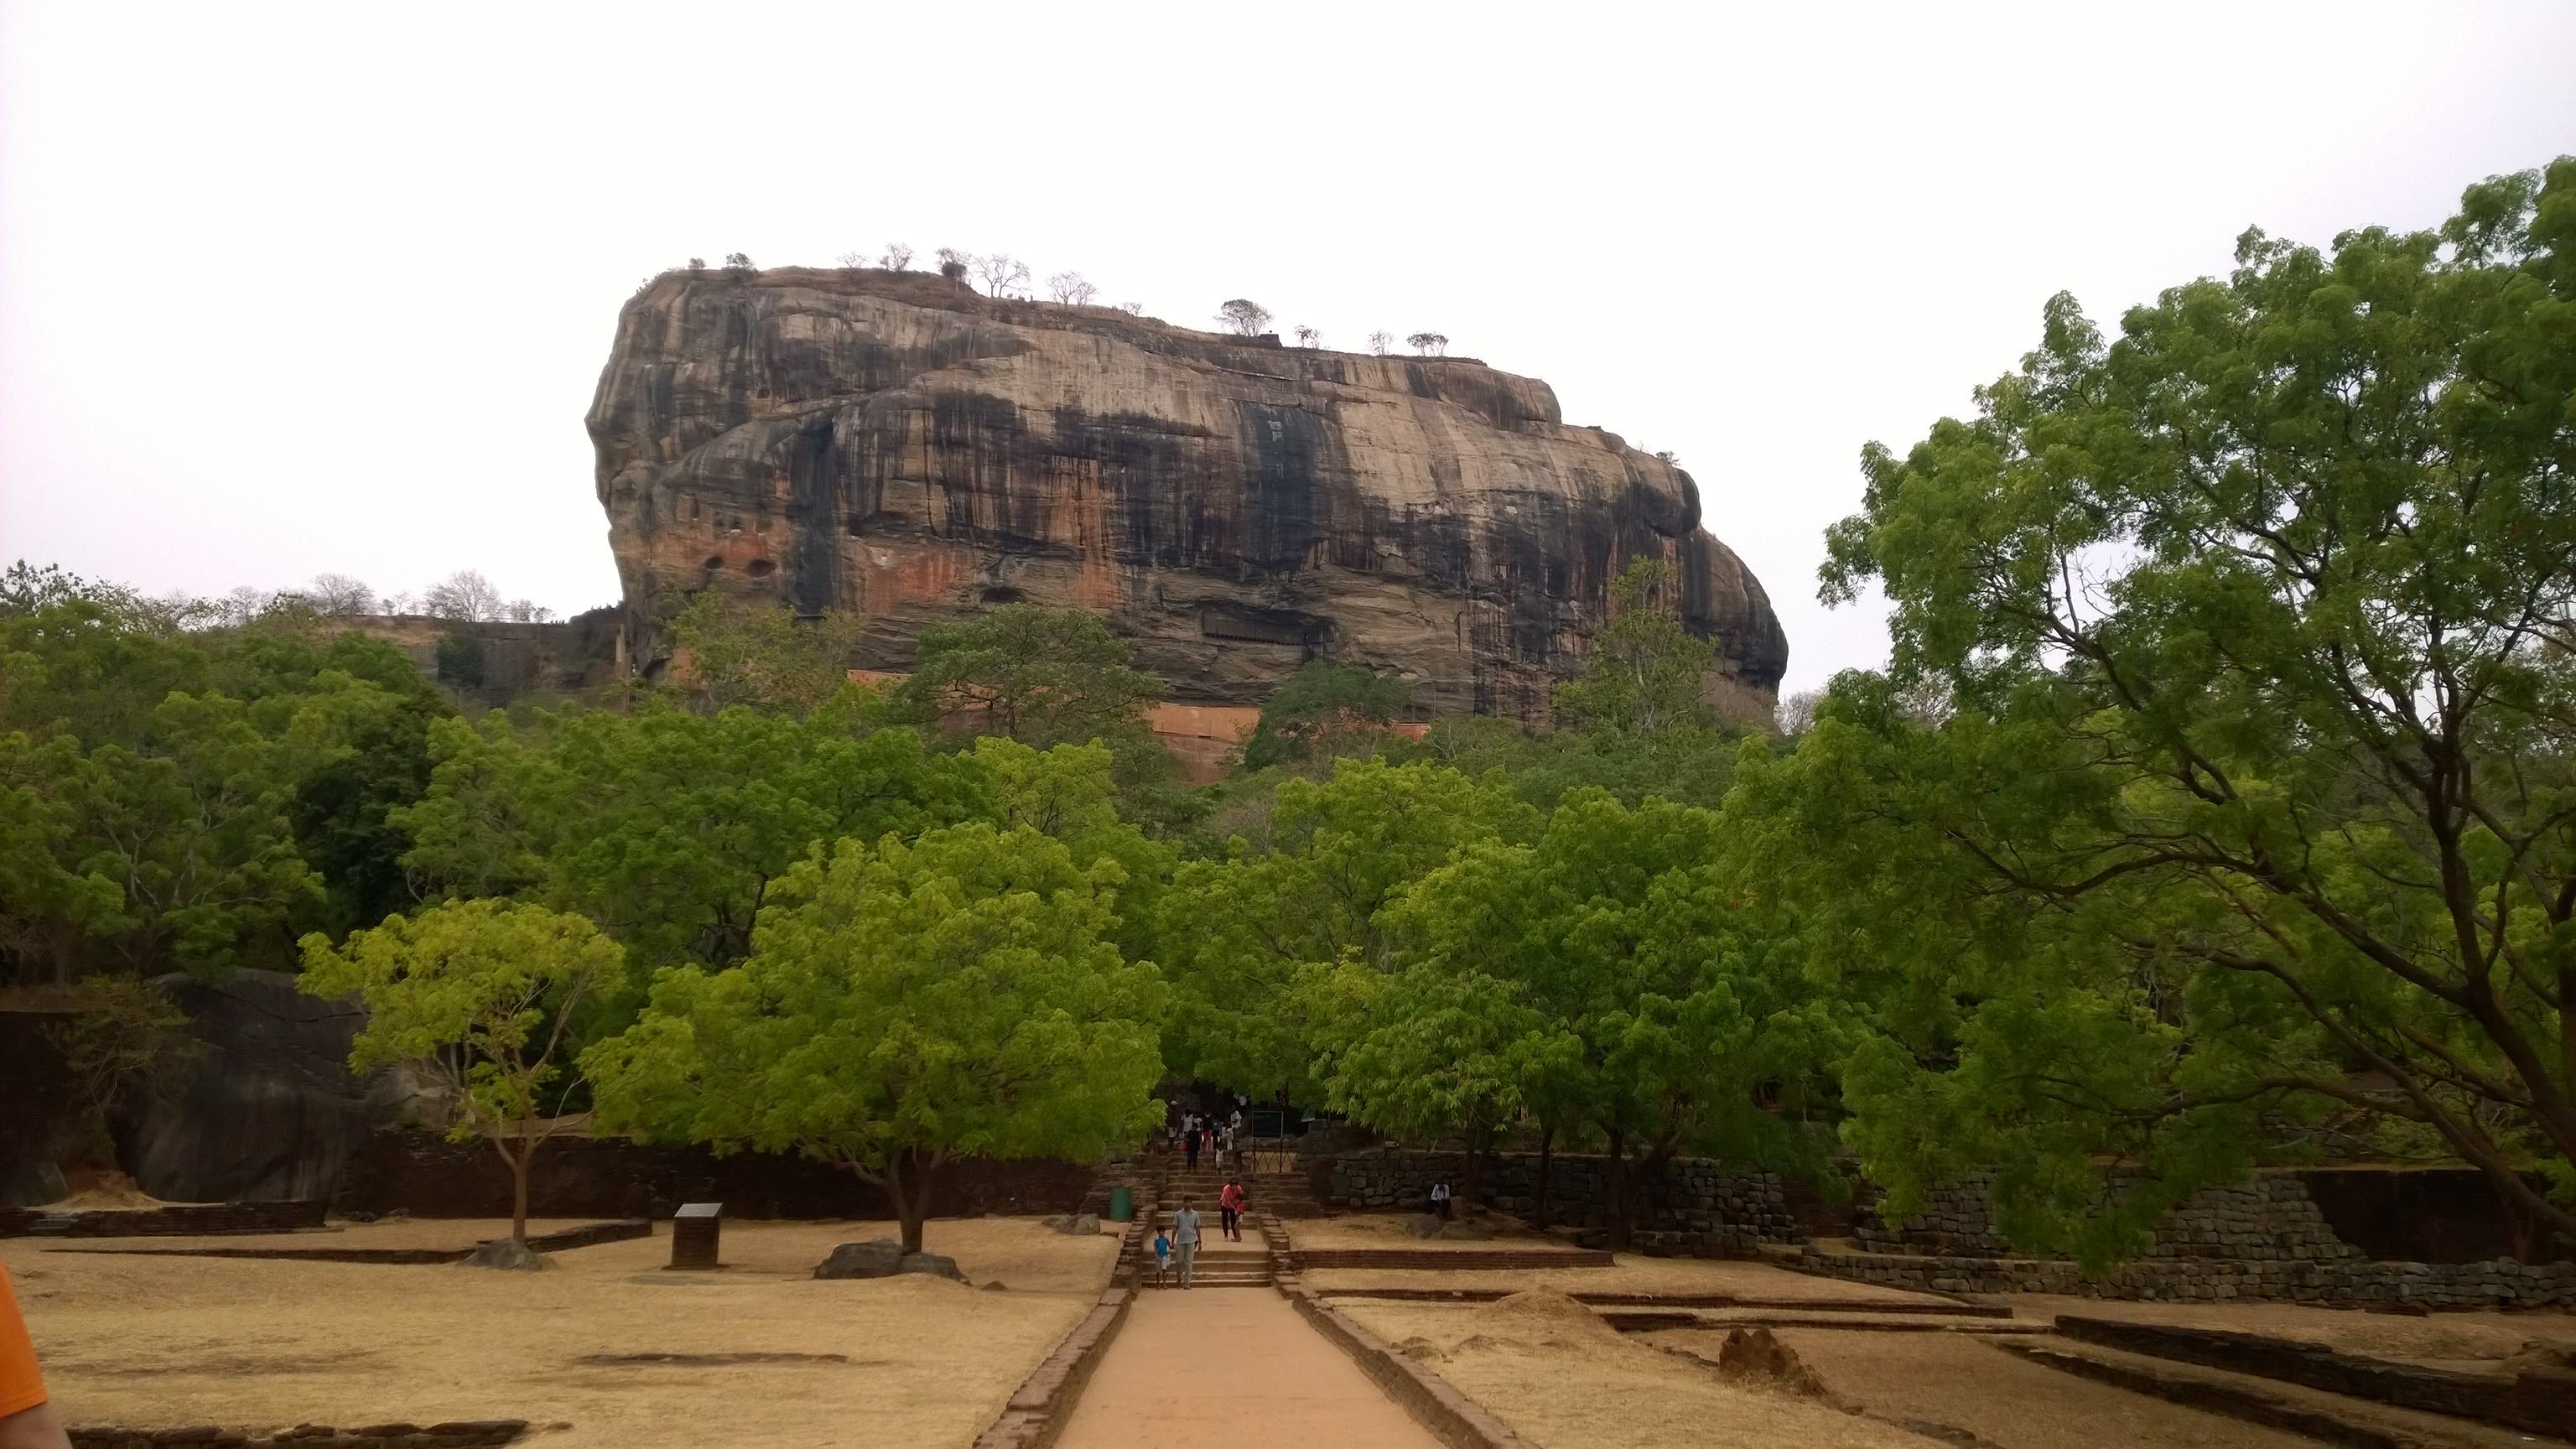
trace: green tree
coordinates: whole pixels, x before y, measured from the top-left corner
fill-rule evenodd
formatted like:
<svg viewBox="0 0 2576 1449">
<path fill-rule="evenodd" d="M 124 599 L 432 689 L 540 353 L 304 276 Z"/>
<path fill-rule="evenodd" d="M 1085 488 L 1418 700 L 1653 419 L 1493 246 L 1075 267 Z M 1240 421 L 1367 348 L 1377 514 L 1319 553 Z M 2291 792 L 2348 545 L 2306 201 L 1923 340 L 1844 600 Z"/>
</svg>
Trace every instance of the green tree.
<svg viewBox="0 0 2576 1449">
<path fill-rule="evenodd" d="M 1087 611 L 1014 602 L 969 620 L 930 627 L 918 637 L 918 666 L 899 688 L 897 699 L 921 722 L 944 720 L 962 723 L 977 734 L 994 734 L 1037 747 L 1102 740 L 1114 747 L 1144 735 L 1144 713 L 1164 696 L 1161 679 L 1133 667 L 1134 645 L 1112 634 L 1100 617 Z"/>
<path fill-rule="evenodd" d="M 661 973 L 638 1023 L 584 1055 L 607 1125 L 731 1150 L 798 1150 L 882 1187 L 895 1208 L 905 1248 L 918 1251 L 938 1167 L 951 1158 L 1090 1157 L 1137 1140 L 1160 1116 L 1150 1092 L 1163 1071 L 1155 1043 L 1165 993 L 1153 964 L 1124 960 L 1110 938 L 1120 867 L 1108 858 L 1080 867 L 1064 844 L 1034 831 L 975 822 L 927 832 L 916 842 L 842 840 L 781 878 L 763 912 L 752 955 L 732 972 L 683 967 Z"/>
<path fill-rule="evenodd" d="M 1678 619 L 1677 583 L 1672 565 L 1661 558 L 1639 557 L 1631 560 L 1610 583 L 1610 620 L 1594 635 L 1581 677 L 1557 686 L 1554 704 L 1559 722 L 1574 729 L 1646 735 L 1678 727 L 1703 727 L 1710 722 L 1703 681 L 1714 658 L 1714 642 L 1688 634 Z"/>
<path fill-rule="evenodd" d="M 804 711 L 821 706 L 854 687 L 849 674 L 865 635 L 865 621 L 856 615 L 839 611 L 803 618 L 787 608 L 733 605 L 717 590 L 699 592 L 670 622 L 670 632 L 686 664 L 674 670 L 681 690 L 701 706 L 715 709 L 736 705 Z"/>
<path fill-rule="evenodd" d="M 1314 1034 L 1326 1025 L 1309 1018 L 1315 998 L 1298 994 L 1300 976 L 1355 958 L 1367 970 L 1386 970 L 1390 945 L 1378 914 L 1398 893 L 1475 841 L 1534 837 L 1540 818 L 1498 781 L 1478 782 L 1441 767 L 1343 759 L 1326 782 L 1291 778 L 1280 785 L 1264 846 L 1237 838 L 1222 858 L 1184 862 L 1162 902 L 1162 957 L 1176 996 L 1167 1051 L 1177 1072 L 1247 1092 L 1267 1093 L 1285 1084 L 1301 1095 L 1313 1091 Z"/>
<path fill-rule="evenodd" d="M 1264 706 L 1244 753 L 1243 768 L 1254 771 L 1278 764 L 1300 765 L 1374 751 L 1387 737 L 1387 727 L 1412 707 L 1411 690 L 1400 679 L 1352 666 L 1312 660 L 1290 675 Z"/>
<path fill-rule="evenodd" d="M 1888 1029 L 1855 1066 L 1853 1137 L 1900 1212 L 1961 1153 L 2000 1151 L 2017 1176 L 2021 1237 L 2075 1241 L 2096 1262 L 2128 1248 L 2157 1204 L 2245 1164 L 2254 1113 L 2340 1111 L 2380 1122 L 2387 1146 L 2443 1149 L 2480 1168 L 2524 1224 L 2576 1235 L 2576 489 L 2576 158 L 2469 187 L 2458 215 L 2435 232 L 2353 231 L 2323 252 L 2247 232 L 2230 276 L 2183 285 L 2128 313 L 2108 344 L 2065 296 L 2050 303 L 2039 348 L 1903 456 L 1870 447 L 1864 510 L 1830 533 L 1829 599 L 1877 582 L 1893 604 L 1893 683 L 1839 683 L 1796 755 L 1762 786 L 1782 814 L 1779 853 L 1890 919 L 1921 923 L 1925 945 L 1888 948 Z M 2089 1157 L 2110 1150 L 2148 1177 L 2095 1228 L 2106 1194 Z M 1935 727 L 1890 706 L 1889 695 L 1928 678 L 1946 687 L 1953 712 Z"/>
<path fill-rule="evenodd" d="M 615 994 L 625 963 L 618 946 L 580 916 L 488 899 L 445 903 L 352 935 L 337 949 L 319 932 L 304 938 L 303 991 L 323 998 L 357 997 L 368 1009 L 368 1022 L 353 1044 L 350 1066 L 361 1072 L 389 1063 L 408 1063 L 448 1088 L 458 1113 L 453 1139 L 485 1138 L 508 1167 L 513 1181 L 513 1242 L 525 1246 L 530 1166 L 543 1142 L 573 1122 L 562 1113 L 562 1080 L 571 1035 L 586 1003 Z"/>
<path fill-rule="evenodd" d="M 1502 983 L 1530 1015 L 1516 1018 L 1518 1097 L 1552 1120 L 1580 1120 L 1600 1135 L 1608 1154 L 1607 1223 L 1614 1245 L 1626 1246 L 1634 1229 L 1639 1188 L 1685 1149 L 1818 1172 L 1822 1145 L 1769 1107 L 1784 1090 L 1815 1082 L 1836 1057 L 1841 1030 L 1836 1011 L 1807 984 L 1795 928 L 1749 908 L 1720 869 L 1721 821 L 1712 812 L 1653 799 L 1632 811 L 1604 792 L 1587 790 L 1568 796 L 1535 843 L 1479 845 L 1417 883 L 1384 913 L 1410 967 L 1468 982 L 1481 975 Z"/>
<path fill-rule="evenodd" d="M 656 701 L 624 714 L 588 709 L 544 714 L 525 727 L 496 714 L 477 725 L 444 720 L 431 731 L 435 766 L 428 795 L 394 819 L 416 841 L 405 862 L 432 893 L 518 896 L 591 917 L 628 947 L 639 970 L 691 961 L 724 968 L 749 953 L 754 924 L 772 883 L 821 841 L 919 831 L 983 813 L 982 781 L 971 764 L 931 754 L 917 733 L 901 728 L 859 731 L 860 700 L 846 698 L 800 717 L 733 706 L 708 716 Z"/>
<path fill-rule="evenodd" d="M 1470 1206 L 1482 1201 L 1482 1163 L 1499 1133 L 1517 1120 L 1534 1086 L 1548 1079 L 1551 1062 L 1574 1044 L 1525 1001 L 1518 985 L 1447 961 L 1387 976 L 1350 961 L 1323 988 L 1366 1003 L 1358 1012 L 1317 1010 L 1328 1061 L 1327 1102 L 1332 1109 L 1379 1133 L 1416 1140 L 1458 1137 L 1466 1156 L 1458 1196 Z"/>
</svg>

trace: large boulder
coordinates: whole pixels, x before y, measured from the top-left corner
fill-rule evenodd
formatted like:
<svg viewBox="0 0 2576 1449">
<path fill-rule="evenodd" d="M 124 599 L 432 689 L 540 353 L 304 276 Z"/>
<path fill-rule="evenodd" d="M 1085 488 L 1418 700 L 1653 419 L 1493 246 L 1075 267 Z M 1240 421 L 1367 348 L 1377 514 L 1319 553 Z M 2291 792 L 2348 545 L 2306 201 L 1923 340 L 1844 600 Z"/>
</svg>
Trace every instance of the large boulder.
<svg viewBox="0 0 2576 1449">
<path fill-rule="evenodd" d="M 1374 356 L 1200 332 L 1109 309 L 984 298 L 932 274 L 794 269 L 661 276 L 626 304 L 587 421 L 627 611 L 627 656 L 649 669 L 669 658 L 655 625 L 665 598 L 705 590 L 809 614 L 841 610 L 866 621 L 858 666 L 909 670 L 920 631 L 1015 599 L 1098 611 L 1169 684 L 1176 707 L 1258 708 L 1301 663 L 1319 657 L 1402 675 L 1428 712 L 1545 718 L 1554 684 L 1576 672 L 1612 608 L 1607 584 L 1631 558 L 1662 558 L 1676 571 L 1662 607 L 1718 647 L 1704 689 L 1722 708 L 1767 722 L 1788 645 L 1761 583 L 1704 527 L 1699 485 L 1676 465 L 1597 427 L 1568 425 L 1549 386 L 1463 358 Z"/>
<path fill-rule="evenodd" d="M 925 1252 L 904 1253 L 898 1264 L 898 1271 L 902 1273 L 931 1275 L 961 1282 L 965 1282 L 965 1276 L 951 1257 Z"/>
<path fill-rule="evenodd" d="M 351 1044 L 366 1019 L 361 1005 L 306 996 L 288 973 L 245 969 L 212 983 L 174 974 L 158 983 L 189 1017 L 198 1057 L 183 1083 L 125 1113 L 116 1130 L 121 1163 L 145 1192 L 167 1201 L 302 1200 L 331 1197 L 361 1139 L 396 1115 L 393 1079 L 385 1073 L 360 1080 L 347 1066 Z"/>
<path fill-rule="evenodd" d="M 866 1279 L 890 1276 L 901 1271 L 906 1255 L 900 1243 L 889 1238 L 836 1245 L 826 1260 L 814 1270 L 813 1277 L 820 1279 Z"/>
</svg>

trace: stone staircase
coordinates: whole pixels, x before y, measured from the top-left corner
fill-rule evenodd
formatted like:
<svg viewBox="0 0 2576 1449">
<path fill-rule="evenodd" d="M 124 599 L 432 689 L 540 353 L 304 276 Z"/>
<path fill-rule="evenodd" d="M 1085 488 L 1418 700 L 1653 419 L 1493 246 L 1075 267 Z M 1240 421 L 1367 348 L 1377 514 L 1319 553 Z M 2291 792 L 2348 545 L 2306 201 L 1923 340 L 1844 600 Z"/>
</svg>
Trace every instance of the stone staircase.
<svg viewBox="0 0 2576 1449">
<path fill-rule="evenodd" d="M 1273 1283 L 1272 1252 L 1261 1234 L 1247 1221 L 1242 1242 L 1231 1242 L 1221 1237 L 1217 1195 L 1227 1178 L 1224 1173 L 1205 1167 L 1195 1172 L 1182 1168 L 1168 1168 L 1158 1179 L 1149 1221 L 1153 1226 L 1167 1228 L 1186 1197 L 1201 1214 L 1201 1245 L 1194 1265 L 1193 1287 L 1265 1287 Z M 1156 1287 L 1150 1232 L 1142 1234 L 1136 1281 L 1140 1287 Z M 1179 1287 L 1177 1268 L 1170 1282 L 1159 1286 Z M 1146 1216 L 1143 1197 L 1140 1193 L 1140 1219 Z"/>
</svg>

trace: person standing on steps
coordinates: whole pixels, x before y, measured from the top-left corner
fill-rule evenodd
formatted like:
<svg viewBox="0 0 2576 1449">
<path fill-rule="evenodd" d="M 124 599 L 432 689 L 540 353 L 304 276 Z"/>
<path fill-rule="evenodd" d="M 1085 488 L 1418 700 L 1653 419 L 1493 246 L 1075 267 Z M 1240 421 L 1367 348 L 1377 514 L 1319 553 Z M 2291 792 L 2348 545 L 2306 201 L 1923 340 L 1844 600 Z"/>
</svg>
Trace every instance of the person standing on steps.
<svg viewBox="0 0 2576 1449">
<path fill-rule="evenodd" d="M 1184 1196 L 1181 1208 L 1174 1214 L 1172 1239 L 1179 1269 L 1180 1285 L 1185 1291 L 1193 1286 L 1193 1270 L 1200 1239 L 1200 1214 L 1195 1210 L 1193 1197 Z"/>
<path fill-rule="evenodd" d="M 1230 1177 L 1220 1192 L 1221 1232 L 1226 1239 L 1241 1242 L 1240 1221 L 1246 1198 L 1245 1191 L 1238 1177 Z"/>
<path fill-rule="evenodd" d="M 1152 1245 L 1157 1265 L 1156 1286 L 1168 1286 L 1170 1272 L 1172 1245 L 1166 1233 L 1158 1228 Z"/>
<path fill-rule="evenodd" d="M 1193 1125 L 1186 1131 L 1185 1142 L 1186 1166 L 1189 1171 L 1196 1171 L 1201 1149 L 1201 1135 L 1193 1120 Z"/>
<path fill-rule="evenodd" d="M 1435 1181 L 1429 1191 L 1430 1212 L 1443 1221 L 1449 1220 L 1451 1213 L 1451 1189 L 1446 1180 Z"/>
</svg>

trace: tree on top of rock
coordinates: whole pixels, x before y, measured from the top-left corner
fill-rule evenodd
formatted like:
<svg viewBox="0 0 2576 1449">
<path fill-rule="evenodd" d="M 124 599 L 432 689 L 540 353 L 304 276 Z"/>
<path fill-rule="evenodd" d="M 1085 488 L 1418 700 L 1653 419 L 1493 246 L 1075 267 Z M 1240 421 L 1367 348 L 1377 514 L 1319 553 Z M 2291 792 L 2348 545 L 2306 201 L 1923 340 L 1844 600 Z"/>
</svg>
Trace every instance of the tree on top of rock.
<svg viewBox="0 0 2576 1449">
<path fill-rule="evenodd" d="M 1268 309 L 1249 299 L 1237 298 L 1222 303 L 1215 318 L 1225 330 L 1246 337 L 1260 335 L 1268 326 L 1274 316 Z"/>
<path fill-rule="evenodd" d="M 1136 1141 L 1161 1115 L 1151 1091 L 1164 1070 L 1155 1044 L 1165 993 L 1154 965 L 1124 960 L 1111 939 L 1121 868 L 1106 856 L 1079 867 L 1065 845 L 1033 830 L 978 822 L 925 833 L 919 840 L 839 841 L 781 879 L 762 913 L 753 955 L 736 970 L 710 973 L 694 965 L 661 973 L 637 1025 L 584 1054 L 606 1126 L 731 1150 L 800 1151 L 884 1188 L 899 1220 L 904 1248 L 919 1251 L 938 1168 L 955 1157 L 1095 1159 Z"/>
<path fill-rule="evenodd" d="M 1098 288 L 1077 272 L 1067 270 L 1051 275 L 1047 280 L 1050 295 L 1056 303 L 1068 305 L 1086 305 L 1098 294 Z"/>
<path fill-rule="evenodd" d="M 464 622 L 491 622 L 503 619 L 507 604 L 502 594 L 486 577 L 473 570 L 461 570 L 427 589 L 423 597 L 422 612 L 430 616 Z"/>
<path fill-rule="evenodd" d="M 1444 334 L 1428 331 L 1408 335 L 1406 339 L 1407 344 L 1416 348 L 1418 353 L 1425 355 L 1445 355 L 1449 340 Z"/>
<path fill-rule="evenodd" d="M 994 253 L 974 259 L 975 272 L 983 280 L 987 295 L 1001 298 L 1013 288 L 1025 284 L 1032 274 L 1028 264 L 1004 253 Z"/>
<path fill-rule="evenodd" d="M 484 898 L 441 904 L 409 917 L 394 914 L 378 928 L 354 933 L 337 949 L 320 933 L 305 936 L 302 990 L 325 999 L 356 995 L 368 1009 L 367 1024 L 354 1041 L 349 1065 L 362 1072 L 382 1064 L 407 1062 L 449 1089 L 459 1114 L 450 1136 L 459 1141 L 478 1135 L 489 1141 L 513 1175 L 513 1241 L 525 1245 L 530 1165 L 545 1140 L 575 1122 L 561 1113 L 563 1060 L 584 1007 L 614 993 L 624 981 L 625 957 L 617 944 L 580 916 Z"/>
</svg>

